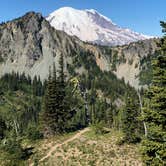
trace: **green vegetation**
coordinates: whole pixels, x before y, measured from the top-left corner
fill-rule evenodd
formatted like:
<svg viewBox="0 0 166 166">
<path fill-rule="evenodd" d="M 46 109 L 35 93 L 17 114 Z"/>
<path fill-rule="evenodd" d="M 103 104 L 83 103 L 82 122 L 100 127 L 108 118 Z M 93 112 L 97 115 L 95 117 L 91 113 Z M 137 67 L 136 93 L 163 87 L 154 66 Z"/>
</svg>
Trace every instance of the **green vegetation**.
<svg viewBox="0 0 166 166">
<path fill-rule="evenodd" d="M 41 103 L 42 99 L 41 96 L 44 92 L 44 87 L 40 81 L 40 79 L 33 79 L 32 81 L 30 77 L 26 77 L 25 74 L 20 75 L 17 73 L 13 73 L 11 74 L 5 74 L 0 80 L 0 146 L 1 148 L 0 163 L 4 163 L 1 165 L 18 165 L 28 158 L 31 150 L 26 147 L 22 147 L 22 140 L 26 138 L 33 139 L 40 138 L 37 135 L 37 131 L 41 139 L 41 135 L 38 129 L 39 113 L 41 110 Z M 33 123 L 35 127 L 32 127 L 32 123 Z M 6 163 L 2 162 L 6 161 Z M 38 89 L 38 91 L 35 90 Z"/>
<path fill-rule="evenodd" d="M 67 84 L 65 80 L 63 56 L 61 56 L 60 59 L 60 64 L 59 77 L 57 78 L 55 66 L 54 64 L 53 72 L 52 76 L 50 72 L 49 77 L 47 84 L 47 87 L 44 102 L 44 109 L 41 116 L 42 122 L 44 126 L 44 135 L 49 134 L 53 135 L 65 132 L 67 128 L 67 122 L 72 118 L 74 113 L 75 113 L 75 110 L 71 108 L 71 104 L 72 98 L 71 94 L 67 93 Z"/>
<path fill-rule="evenodd" d="M 138 77 L 139 77 L 140 85 L 150 85 L 150 84 L 152 80 L 152 67 L 151 62 L 152 58 L 154 58 L 157 54 L 156 52 L 154 55 L 150 55 L 146 57 L 143 57 L 140 62 L 141 70 Z"/>
<path fill-rule="evenodd" d="M 141 60 L 142 71 L 140 77 L 142 84 L 149 84 L 150 88 L 147 91 L 146 95 L 143 94 L 145 90 L 140 91 L 142 96 L 145 96 L 143 103 L 140 103 L 136 90 L 124 82 L 124 79 L 118 79 L 111 71 L 101 71 L 96 62 L 96 57 L 92 52 L 81 50 L 77 51 L 71 50 L 73 63 L 67 65 L 69 75 L 65 76 L 63 55 L 61 55 L 59 63 L 59 70 L 56 71 L 54 63 L 52 69 L 50 66 L 49 76 L 48 80 L 41 82 L 40 77 L 35 76 L 32 80 L 30 76 L 17 73 L 5 74 L 0 80 L 0 165 L 27 165 L 29 161 L 37 165 L 38 163 L 50 165 L 53 163 L 71 165 L 75 165 L 79 163 L 83 165 L 109 164 L 118 165 L 124 164 L 137 165 L 141 163 L 137 150 L 141 140 L 141 151 L 143 156 L 143 160 L 146 165 L 165 165 L 166 157 L 165 151 L 166 147 L 165 141 L 166 137 L 166 119 L 165 115 L 166 99 L 165 93 L 166 73 L 166 36 L 161 41 L 161 51 L 155 53 L 154 59 L 152 65 L 150 62 L 144 65 L 149 56 Z M 104 46 L 103 50 L 110 55 L 110 59 L 115 69 L 117 64 L 125 61 L 124 56 L 119 57 L 118 52 L 114 51 L 110 48 Z M 144 124 L 147 128 L 147 135 L 144 136 Z M 166 30 L 166 24 L 161 22 L 165 32 Z M 140 104 L 144 104 L 144 110 L 141 109 Z M 152 70 L 152 75 L 148 74 Z M 91 130 L 88 126 L 92 126 Z M 44 158 L 41 162 L 42 157 Z"/>
<path fill-rule="evenodd" d="M 102 51 L 105 56 L 106 54 L 109 58 L 109 60 L 111 64 L 112 71 L 116 71 L 116 66 L 122 63 L 126 63 L 126 61 L 125 56 L 123 52 L 120 54 L 118 54 L 118 51 L 114 49 L 111 48 L 113 47 L 105 46 L 98 46 Z"/>
<path fill-rule="evenodd" d="M 0 109 L 2 117 L 0 120 L 1 124 L 0 130 L 2 150 L 0 162 L 4 159 L 8 159 L 10 164 L 15 163 L 25 163 L 27 158 L 28 158 L 32 155 L 33 145 L 32 143 L 36 140 L 45 137 L 50 137 L 51 135 L 55 135 L 73 131 L 80 129 L 92 124 L 97 134 L 102 134 L 106 132 L 104 129 L 105 127 L 122 129 L 122 125 L 121 121 L 122 117 L 122 107 L 115 104 L 117 97 L 121 102 L 125 101 L 125 94 L 130 92 L 132 93 L 136 91 L 124 82 L 124 80 L 119 80 L 112 72 L 102 72 L 97 65 L 93 54 L 89 52 L 80 52 L 78 57 L 78 53 L 72 56 L 76 56 L 86 70 L 81 74 L 73 72 L 70 78 L 67 81 L 63 70 L 63 56 L 60 60 L 60 70 L 56 73 L 55 64 L 52 71 L 50 68 L 50 75 L 47 81 L 43 83 L 40 80 L 40 78 L 35 76 L 33 80 L 28 76 L 21 74 L 16 73 L 6 74 L 0 79 L 1 94 L 0 99 Z M 15 151 L 10 152 L 10 147 L 13 143 L 17 144 Z M 6 157 L 11 153 L 15 155 L 10 158 Z M 29 145 L 23 145 L 28 139 Z M 10 144 L 3 144 L 7 141 Z M 31 149 L 28 150 L 30 145 Z M 77 66 L 77 63 L 73 64 Z"/>
<path fill-rule="evenodd" d="M 106 133 L 106 130 L 104 128 L 104 122 L 102 121 L 98 122 L 95 122 L 92 127 L 93 127 L 93 129 L 96 135 L 97 134 L 102 134 Z"/>
<path fill-rule="evenodd" d="M 0 63 L 4 62 L 4 60 L 2 56 L 0 56 Z"/>
<path fill-rule="evenodd" d="M 1 124 L 0 131 L 2 151 L 0 159 L 0 164 L 5 159 L 9 160 L 10 165 L 26 163 L 26 161 L 33 153 L 33 142 L 38 139 L 43 139 L 43 136 L 48 138 L 55 135 L 78 130 L 86 127 L 91 124 L 94 128 L 97 134 L 101 135 L 105 133 L 105 127 L 119 129 L 117 130 L 122 130 L 122 105 L 115 105 L 117 98 L 120 102 L 125 103 L 125 94 L 130 92 L 131 94 L 135 92 L 134 88 L 132 88 L 124 83 L 124 80 L 120 80 L 111 72 L 102 72 L 96 64 L 95 57 L 91 52 L 85 52 L 81 51 L 72 55 L 75 59 L 72 68 L 76 69 L 80 67 L 80 63 L 84 67 L 85 71 L 81 74 L 71 70 L 71 76 L 67 79 L 64 73 L 63 55 L 60 59 L 60 69 L 56 72 L 55 64 L 52 71 L 51 68 L 48 81 L 41 83 L 40 78 L 35 76 L 33 80 L 24 74 L 13 73 L 4 75 L 0 80 L 0 85 L 1 89 L 0 96 L 0 109 L 2 117 L 0 119 Z M 16 147 L 11 153 L 10 149 L 12 144 Z M 28 144 L 24 145 L 27 139 Z M 11 158 L 8 157 L 9 154 Z"/>
<path fill-rule="evenodd" d="M 119 131 L 115 130 L 108 130 L 108 132 L 104 134 L 95 134 L 94 130 L 90 128 L 90 130 L 84 133 L 75 139 L 69 142 L 68 143 L 58 147 L 53 151 L 50 157 L 41 162 L 39 162 L 39 165 L 51 165 L 53 162 L 55 166 L 62 165 L 70 165 L 74 166 L 79 165 L 87 166 L 92 165 L 92 166 L 99 165 L 127 165 L 129 164 L 135 166 L 141 164 L 142 164 L 141 161 L 138 150 L 138 145 L 132 145 L 124 144 L 120 146 L 115 143 L 121 138 L 123 134 Z M 59 136 L 59 138 L 52 142 L 51 146 L 49 147 L 50 143 L 46 142 L 48 143 L 43 144 L 43 142 L 38 142 L 44 146 L 37 146 L 38 150 L 36 155 L 40 156 L 39 159 L 46 155 L 51 149 L 51 147 L 53 147 L 57 145 L 58 144 L 57 140 L 61 140 L 60 142 L 62 143 L 69 139 L 73 137 L 73 135 L 68 136 L 70 135 L 65 136 L 61 135 L 63 136 Z"/>
<path fill-rule="evenodd" d="M 130 94 L 132 93 L 128 94 L 127 93 L 126 100 L 126 105 L 123 112 L 122 121 L 122 130 L 124 133 L 124 137 L 122 141 L 130 143 L 136 143 L 140 141 L 141 133 L 141 128 L 140 124 L 141 124 L 138 118 L 140 115 L 140 108 L 138 98 L 135 98 L 133 97 L 138 95 L 136 93 Z"/>
<path fill-rule="evenodd" d="M 0 139 L 3 139 L 5 134 L 6 125 L 4 120 L 2 118 L 0 114 Z"/>
<path fill-rule="evenodd" d="M 166 111 L 165 113 L 166 105 L 166 38 L 165 35 L 161 41 L 161 47 L 160 56 L 153 60 L 152 64 L 153 70 L 153 75 L 152 84 L 147 92 L 146 97 L 146 104 L 144 110 L 143 118 L 146 123 L 148 127 L 148 132 L 147 137 L 144 138 L 142 142 L 142 149 L 143 159 L 146 165 L 161 165 L 161 166 L 166 164 Z M 166 30 L 166 23 L 162 22 L 161 23 L 161 24 L 163 28 L 163 32 L 165 32 Z"/>
</svg>

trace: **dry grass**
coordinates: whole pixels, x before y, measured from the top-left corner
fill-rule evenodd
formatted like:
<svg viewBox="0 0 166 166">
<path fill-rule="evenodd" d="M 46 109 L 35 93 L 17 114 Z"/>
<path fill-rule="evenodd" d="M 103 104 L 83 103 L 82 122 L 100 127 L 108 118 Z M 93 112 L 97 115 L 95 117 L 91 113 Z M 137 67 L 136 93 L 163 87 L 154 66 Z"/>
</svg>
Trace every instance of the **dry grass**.
<svg viewBox="0 0 166 166">
<path fill-rule="evenodd" d="M 112 166 L 140 166 L 142 165 L 138 151 L 138 145 L 129 145 L 125 144 L 120 146 L 116 144 L 116 143 L 121 136 L 122 136 L 120 132 L 115 131 L 111 131 L 108 133 L 104 135 L 95 135 L 93 131 L 92 130 L 85 133 L 78 138 L 59 147 L 51 154 L 51 156 L 39 164 L 39 165 L 43 166 L 47 165 L 48 166 Z M 42 156 L 46 155 L 51 147 L 59 142 L 60 142 L 69 138 L 71 138 L 71 134 L 70 136 L 67 135 L 63 137 L 59 137 L 59 140 L 58 140 L 54 138 L 51 140 L 46 140 L 40 143 L 41 147 L 37 149 L 36 157 L 38 154 L 38 160 Z"/>
</svg>

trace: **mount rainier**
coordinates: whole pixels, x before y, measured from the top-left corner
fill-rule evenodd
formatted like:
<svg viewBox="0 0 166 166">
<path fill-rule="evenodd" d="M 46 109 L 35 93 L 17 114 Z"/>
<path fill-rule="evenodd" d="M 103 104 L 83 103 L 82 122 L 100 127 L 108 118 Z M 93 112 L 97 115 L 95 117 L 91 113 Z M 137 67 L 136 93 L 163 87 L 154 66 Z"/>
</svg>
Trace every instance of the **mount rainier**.
<svg viewBox="0 0 166 166">
<path fill-rule="evenodd" d="M 46 18 L 55 29 L 61 30 L 72 36 L 76 36 L 81 40 L 87 42 L 89 42 L 101 45 L 106 45 L 111 46 L 128 44 L 132 42 L 135 42 L 140 40 L 144 40 L 149 38 L 151 37 L 141 34 L 137 33 L 129 29 L 122 28 L 115 24 L 108 18 L 99 13 L 95 10 L 94 9 L 86 10 L 79 10 L 69 7 L 64 7 L 57 10 L 52 13 Z"/>
</svg>

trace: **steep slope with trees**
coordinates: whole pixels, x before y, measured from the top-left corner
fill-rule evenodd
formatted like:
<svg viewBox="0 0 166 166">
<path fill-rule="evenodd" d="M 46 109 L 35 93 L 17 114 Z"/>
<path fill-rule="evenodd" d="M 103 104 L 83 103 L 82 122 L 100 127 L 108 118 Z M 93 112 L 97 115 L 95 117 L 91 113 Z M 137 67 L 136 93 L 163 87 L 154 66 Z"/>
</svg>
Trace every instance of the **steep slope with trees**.
<svg viewBox="0 0 166 166">
<path fill-rule="evenodd" d="M 33 155 L 33 141 L 45 137 L 56 136 L 60 134 L 78 130 L 88 126 L 92 125 L 96 134 L 103 134 L 108 132 L 105 129 L 113 128 L 115 130 L 123 131 L 123 143 L 139 142 L 143 135 L 143 124 L 139 119 L 142 113 L 138 104 L 138 97 L 135 89 L 132 85 L 138 88 L 138 82 L 131 83 L 139 74 L 142 69 L 146 78 L 148 74 L 146 70 L 149 64 L 145 61 L 151 59 L 151 54 L 159 54 L 156 51 L 157 45 L 155 40 L 138 43 L 133 43 L 129 46 L 115 47 L 115 48 L 92 45 L 81 41 L 74 37 L 70 37 L 63 32 L 53 29 L 45 19 L 39 14 L 31 12 L 24 16 L 15 20 L 0 25 L 0 58 L 1 56 L 0 69 L 1 74 L 0 83 L 0 147 L 0 164 L 4 166 L 4 161 L 9 165 L 14 165 L 25 164 L 30 156 Z M 152 130 L 154 138 L 162 134 L 164 130 L 164 111 L 160 113 L 160 108 L 164 110 L 164 99 L 165 92 L 163 88 L 165 75 L 164 70 L 165 58 L 159 58 L 154 65 L 157 69 L 153 78 L 153 85 L 151 90 L 154 95 L 150 98 L 152 101 L 152 108 L 146 109 L 145 114 L 144 121 L 147 125 L 148 130 Z M 136 68 L 137 72 L 133 71 L 123 78 L 125 74 L 119 75 L 117 71 L 125 64 L 126 69 L 131 69 Z M 162 161 L 164 157 L 162 146 L 160 151 L 155 153 Z M 163 123 L 159 127 L 159 133 L 156 132 L 156 124 Z M 154 118 L 152 122 L 148 119 L 149 114 Z M 164 38 L 162 47 L 163 53 L 165 48 Z M 157 110 L 157 116 L 153 116 L 154 110 Z M 145 147 L 148 141 L 149 137 L 145 142 Z M 161 141 L 165 141 L 164 135 Z M 133 77 L 129 78 L 132 72 Z M 147 47 L 142 50 L 143 46 Z M 164 75 L 159 75 L 164 72 Z M 127 121 L 130 120 L 130 125 Z"/>
<path fill-rule="evenodd" d="M 146 103 L 144 111 L 143 118 L 147 125 L 147 137 L 143 140 L 142 145 L 142 147 L 143 159 L 147 166 L 148 165 L 165 165 L 166 163 L 166 39 L 165 35 L 164 36 L 161 40 L 161 47 L 160 54 L 157 58 L 152 61 L 153 75 L 152 84 L 147 92 L 146 97 Z M 166 23 L 161 21 L 161 25 L 164 33 L 166 32 Z"/>
<path fill-rule="evenodd" d="M 41 80 L 48 78 L 49 72 L 49 66 L 52 66 L 54 61 L 57 69 L 58 69 L 58 62 L 61 54 L 65 55 L 64 56 L 64 64 L 65 62 L 64 70 L 66 71 L 68 65 L 74 65 L 76 59 L 75 58 L 76 55 L 81 56 L 85 52 L 89 52 L 89 56 L 93 56 L 96 63 L 102 71 L 111 71 L 115 73 L 119 79 L 124 78 L 125 82 L 129 82 L 133 86 L 137 88 L 139 87 L 139 77 L 146 77 L 147 70 L 146 69 L 150 68 L 146 65 L 149 61 L 150 57 L 154 54 L 157 49 L 157 43 L 158 39 L 153 39 L 132 43 L 128 45 L 113 47 L 98 46 L 86 43 L 79 40 L 78 38 L 69 36 L 64 32 L 56 30 L 50 26 L 49 22 L 48 22 L 38 13 L 30 12 L 21 17 L 16 19 L 8 22 L 0 24 L 0 76 L 13 71 L 21 73 L 23 72 L 27 75 L 29 75 L 33 78 L 35 75 L 40 76 Z M 73 68 L 77 73 L 83 72 L 82 64 L 78 64 L 77 69 Z M 143 71 L 142 75 L 140 76 L 140 71 Z"/>
</svg>

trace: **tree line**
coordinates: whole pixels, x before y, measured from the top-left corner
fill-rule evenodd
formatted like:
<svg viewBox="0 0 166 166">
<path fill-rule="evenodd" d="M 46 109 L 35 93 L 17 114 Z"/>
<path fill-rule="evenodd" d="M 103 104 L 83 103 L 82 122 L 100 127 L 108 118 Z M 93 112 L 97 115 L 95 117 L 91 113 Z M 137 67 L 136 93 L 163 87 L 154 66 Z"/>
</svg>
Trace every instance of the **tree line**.
<svg viewBox="0 0 166 166">
<path fill-rule="evenodd" d="M 85 53 L 81 52 L 82 55 L 79 60 L 75 56 L 76 66 L 80 60 L 83 64 L 88 73 L 79 75 L 75 73 L 69 77 L 65 74 L 64 67 L 64 56 L 60 55 L 58 71 L 55 65 L 49 70 L 49 76 L 47 80 L 43 82 L 36 75 L 33 79 L 29 76 L 17 73 L 5 74 L 0 80 L 0 131 L 1 149 L 9 154 L 12 161 L 17 162 L 20 160 L 25 160 L 29 154 L 20 144 L 25 137 L 31 140 L 42 139 L 42 138 L 77 130 L 92 125 L 96 125 L 97 133 L 100 133 L 101 127 L 114 128 L 122 131 L 124 135 L 120 143 L 141 143 L 141 147 L 142 159 L 146 165 L 164 165 L 166 162 L 166 115 L 165 111 L 166 105 L 166 57 L 166 37 L 161 38 L 159 55 L 152 60 L 152 66 L 153 74 L 152 82 L 147 89 L 143 89 L 138 92 L 128 84 L 125 84 L 124 80 L 119 80 L 110 72 L 101 72 L 89 52 Z M 164 32 L 166 32 L 166 23 L 161 22 Z M 141 94 L 142 100 L 140 102 L 140 97 L 137 93 Z M 122 104 L 118 106 L 117 102 Z"/>
</svg>

